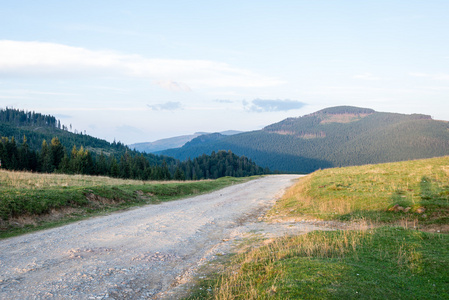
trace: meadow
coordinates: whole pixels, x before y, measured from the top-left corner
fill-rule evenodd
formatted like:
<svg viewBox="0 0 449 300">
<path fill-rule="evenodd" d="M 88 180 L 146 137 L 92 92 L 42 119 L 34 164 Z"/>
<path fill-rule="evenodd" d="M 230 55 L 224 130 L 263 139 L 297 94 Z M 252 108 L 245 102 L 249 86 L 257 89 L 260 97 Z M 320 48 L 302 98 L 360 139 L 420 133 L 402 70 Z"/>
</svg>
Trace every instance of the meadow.
<svg viewBox="0 0 449 300">
<path fill-rule="evenodd" d="M 266 241 L 257 239 L 244 247 L 239 252 L 214 263 L 214 272 L 198 280 L 188 299 L 449 299 L 449 238 L 448 231 L 449 199 L 449 156 L 430 159 L 384 164 L 320 170 L 300 179 L 277 203 L 267 215 L 271 219 L 328 220 L 340 224 L 352 224 L 351 229 L 328 231 L 315 231 L 304 235 L 284 237 Z"/>
<path fill-rule="evenodd" d="M 271 211 L 272 217 L 277 211 L 279 216 L 314 218 L 325 220 L 351 221 L 364 220 L 375 223 L 396 224 L 410 224 L 414 226 L 447 228 L 449 221 L 449 157 L 436 158 L 393 163 L 321 170 L 313 173 L 302 180 L 287 192 Z"/>
<path fill-rule="evenodd" d="M 33 231 L 65 224 L 101 214 L 147 204 L 157 204 L 165 201 L 169 201 L 213 191 L 232 184 L 247 181 L 251 178 L 239 178 L 225 177 L 215 180 L 187 181 L 145 181 L 116 179 L 98 176 L 51 174 L 41 174 L 26 172 L 19 172 L 0 170 L 0 238 L 8 237 Z"/>
</svg>

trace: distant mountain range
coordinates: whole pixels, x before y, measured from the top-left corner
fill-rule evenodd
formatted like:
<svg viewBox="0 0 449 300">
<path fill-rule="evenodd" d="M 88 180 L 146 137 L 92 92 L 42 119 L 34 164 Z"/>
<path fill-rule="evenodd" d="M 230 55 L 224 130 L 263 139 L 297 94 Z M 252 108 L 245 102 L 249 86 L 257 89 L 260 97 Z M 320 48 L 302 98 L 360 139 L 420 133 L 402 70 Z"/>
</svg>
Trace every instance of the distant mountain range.
<svg viewBox="0 0 449 300">
<path fill-rule="evenodd" d="M 185 135 L 168 138 L 162 139 L 152 142 L 147 142 L 131 144 L 128 146 L 132 149 L 142 152 L 150 153 L 154 153 L 168 149 L 174 148 L 178 148 L 184 146 L 188 142 L 200 136 L 211 134 L 206 132 L 198 132 L 191 135 Z M 220 132 L 221 135 L 227 136 L 242 133 L 242 131 L 229 130 L 227 131 Z"/>
<path fill-rule="evenodd" d="M 217 133 L 199 136 L 193 139 L 180 148 L 165 150 L 158 153 L 182 160 L 199 156 L 204 153 L 209 154 L 213 151 L 224 150 L 230 150 L 238 155 L 244 155 L 254 160 L 258 165 L 278 171 L 308 173 L 321 168 L 389 162 L 449 155 L 449 122 L 433 120 L 429 115 L 415 114 L 409 115 L 393 113 L 377 112 L 371 109 L 346 106 L 341 106 L 324 109 L 302 117 L 286 119 L 278 123 L 267 126 L 261 130 L 227 136 Z"/>
<path fill-rule="evenodd" d="M 70 131 L 53 116 L 22 110 L 6 108 L 0 110 L 0 169 L 50 173 L 55 172 L 69 174 L 97 175 L 140 180 L 169 180 L 214 179 L 225 176 L 237 177 L 268 174 L 270 170 L 258 166 L 247 157 L 239 157 L 229 151 L 218 151 L 209 155 L 204 155 L 182 162 L 173 158 L 149 153 L 143 153 L 133 150 L 119 142 L 112 143 L 84 134 Z M 202 133 L 198 133 L 200 139 Z M 234 132 L 223 132 L 227 134 Z"/>
<path fill-rule="evenodd" d="M 149 143 L 163 148 L 174 147 L 178 148 L 161 150 L 139 147 L 135 144 L 129 147 L 119 142 L 112 143 L 81 133 L 72 133 L 53 116 L 11 109 L 0 109 L 0 137 L 14 138 L 18 145 L 22 144 L 25 136 L 27 147 L 33 151 L 40 150 L 44 139 L 50 142 L 53 137 L 57 137 L 68 152 L 74 147 L 82 146 L 90 151 L 94 157 L 102 153 L 116 157 L 118 162 L 123 157 L 141 155 L 136 150 L 149 153 L 143 155 L 151 164 L 162 165 L 164 161 L 174 170 L 179 160 L 193 159 L 204 154 L 210 155 L 213 151 L 230 150 L 236 155 L 248 157 L 259 166 L 283 172 L 308 173 L 321 168 L 368 164 L 426 158 L 449 155 L 449 122 L 433 120 L 429 115 L 415 114 L 408 115 L 393 113 L 377 112 L 371 109 L 346 106 L 341 106 L 324 109 L 299 118 L 289 118 L 256 131 L 248 132 L 196 133 L 188 136 L 171 138 Z"/>
</svg>

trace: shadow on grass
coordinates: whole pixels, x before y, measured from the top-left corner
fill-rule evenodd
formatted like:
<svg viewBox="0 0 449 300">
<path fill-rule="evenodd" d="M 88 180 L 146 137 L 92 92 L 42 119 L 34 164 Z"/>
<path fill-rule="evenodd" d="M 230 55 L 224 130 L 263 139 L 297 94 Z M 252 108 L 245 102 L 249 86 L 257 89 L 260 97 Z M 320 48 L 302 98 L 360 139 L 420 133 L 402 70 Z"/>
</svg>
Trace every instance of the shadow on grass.
<svg viewBox="0 0 449 300">
<path fill-rule="evenodd" d="M 408 190 L 398 190 L 393 193 L 390 198 L 390 205 L 384 209 L 378 210 L 372 210 L 364 209 L 354 210 L 349 213 L 341 215 L 337 218 L 341 221 L 349 221 L 363 219 L 374 222 L 387 223 L 407 222 L 408 223 L 413 222 L 425 225 L 439 224 L 440 225 L 449 224 L 449 186 L 443 186 L 436 180 L 423 175 L 420 182 L 418 191 Z"/>
<path fill-rule="evenodd" d="M 424 211 L 420 214 L 420 221 L 426 224 L 449 224 L 449 186 L 446 185 L 442 186 L 436 179 L 432 179 L 426 176 L 423 176 L 420 183 L 420 197 L 419 207 L 423 208 Z M 418 209 L 414 210 L 417 211 Z"/>
</svg>

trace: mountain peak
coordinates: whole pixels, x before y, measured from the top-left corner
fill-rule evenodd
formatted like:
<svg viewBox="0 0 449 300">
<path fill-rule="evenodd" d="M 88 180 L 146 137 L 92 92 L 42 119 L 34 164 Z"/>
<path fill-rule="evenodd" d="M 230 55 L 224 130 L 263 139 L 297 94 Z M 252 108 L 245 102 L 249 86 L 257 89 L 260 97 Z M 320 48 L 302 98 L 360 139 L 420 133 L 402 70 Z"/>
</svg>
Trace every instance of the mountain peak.
<svg viewBox="0 0 449 300">
<path fill-rule="evenodd" d="M 326 108 L 311 114 L 309 115 L 332 115 L 351 114 L 372 114 L 376 112 L 375 110 L 367 108 L 363 108 L 351 106 L 338 106 L 334 107 Z"/>
<path fill-rule="evenodd" d="M 268 132 L 272 132 L 282 134 L 294 135 L 299 132 L 303 135 L 309 136 L 310 134 L 317 137 L 316 126 L 320 124 L 333 123 L 348 123 L 358 121 L 369 115 L 376 113 L 373 109 L 355 107 L 351 106 L 337 106 L 335 107 L 326 108 L 305 116 L 294 118 L 288 118 L 280 122 L 266 126 L 263 130 Z M 320 129 L 318 136 L 322 137 Z"/>
<path fill-rule="evenodd" d="M 373 109 L 366 108 L 362 108 L 350 106 L 338 106 L 336 107 L 332 107 L 321 110 L 314 113 L 308 116 L 314 116 L 320 118 L 320 124 L 331 123 L 348 123 L 352 122 L 357 121 L 367 116 L 376 113 Z"/>
</svg>

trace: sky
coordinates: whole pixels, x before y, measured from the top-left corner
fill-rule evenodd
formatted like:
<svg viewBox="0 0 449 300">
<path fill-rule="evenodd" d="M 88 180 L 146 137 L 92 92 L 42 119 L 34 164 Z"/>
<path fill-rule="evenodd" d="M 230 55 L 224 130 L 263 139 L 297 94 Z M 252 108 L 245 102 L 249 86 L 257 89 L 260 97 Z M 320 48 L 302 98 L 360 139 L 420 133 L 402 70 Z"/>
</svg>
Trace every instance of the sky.
<svg viewBox="0 0 449 300">
<path fill-rule="evenodd" d="M 13 108 L 53 115 L 75 130 L 110 141 L 116 140 L 126 144 L 150 141 L 197 132 L 216 132 L 228 130 L 252 131 L 290 117 L 299 117 L 327 107 L 347 105 L 369 108 L 385 112 L 429 114 L 436 120 L 449 120 L 449 1 L 419 0 L 358 1 L 336 0 L 220 1 L 162 1 L 142 0 L 118 1 L 0 0 L 0 108 Z"/>
</svg>

